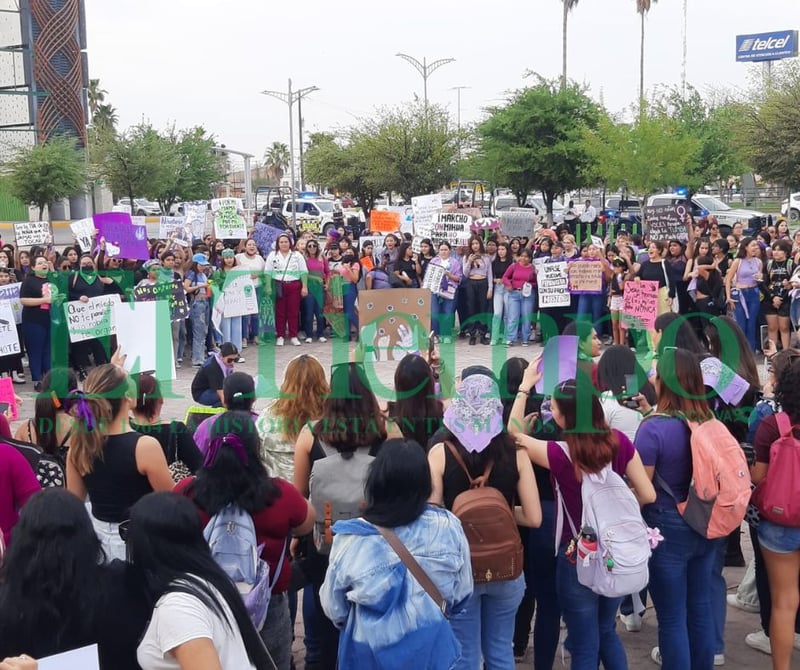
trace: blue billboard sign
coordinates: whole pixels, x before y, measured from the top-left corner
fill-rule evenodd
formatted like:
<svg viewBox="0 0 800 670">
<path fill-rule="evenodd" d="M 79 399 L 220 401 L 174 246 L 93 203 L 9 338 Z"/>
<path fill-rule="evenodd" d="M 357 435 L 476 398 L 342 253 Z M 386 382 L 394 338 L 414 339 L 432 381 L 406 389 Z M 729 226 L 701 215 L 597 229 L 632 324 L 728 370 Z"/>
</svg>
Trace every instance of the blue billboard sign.
<svg viewBox="0 0 800 670">
<path fill-rule="evenodd" d="M 736 36 L 736 62 L 752 62 L 778 60 L 798 56 L 798 30 L 787 30 L 776 32 L 742 35 Z"/>
</svg>

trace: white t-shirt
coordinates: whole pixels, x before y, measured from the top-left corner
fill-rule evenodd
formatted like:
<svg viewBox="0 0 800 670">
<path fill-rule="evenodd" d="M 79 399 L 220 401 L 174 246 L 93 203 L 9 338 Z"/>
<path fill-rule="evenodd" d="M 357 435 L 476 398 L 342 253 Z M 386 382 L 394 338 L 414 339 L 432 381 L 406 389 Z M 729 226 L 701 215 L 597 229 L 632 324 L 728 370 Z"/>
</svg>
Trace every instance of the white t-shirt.
<svg viewBox="0 0 800 670">
<path fill-rule="evenodd" d="M 624 434 L 633 442 L 638 428 L 642 420 L 642 414 L 638 411 L 624 406 L 616 400 L 611 392 L 604 392 L 600 397 L 600 402 L 605 416 L 606 422 L 610 428 L 618 430 Z"/>
<path fill-rule="evenodd" d="M 243 252 L 236 255 L 236 259 L 241 267 L 241 268 L 255 272 L 262 272 L 265 268 L 265 262 L 263 257 L 259 254 L 254 255 L 253 257 L 249 257 L 246 253 Z"/>
<path fill-rule="evenodd" d="M 248 657 L 243 640 L 231 610 L 212 585 L 211 589 L 221 604 L 231 627 L 196 597 L 185 593 L 171 592 L 161 597 L 154 608 L 150 622 L 137 650 L 137 658 L 142 670 L 180 670 L 180 665 L 171 651 L 177 647 L 194 639 L 207 638 L 212 641 L 219 657 L 221 668 L 255 670 Z"/>
</svg>

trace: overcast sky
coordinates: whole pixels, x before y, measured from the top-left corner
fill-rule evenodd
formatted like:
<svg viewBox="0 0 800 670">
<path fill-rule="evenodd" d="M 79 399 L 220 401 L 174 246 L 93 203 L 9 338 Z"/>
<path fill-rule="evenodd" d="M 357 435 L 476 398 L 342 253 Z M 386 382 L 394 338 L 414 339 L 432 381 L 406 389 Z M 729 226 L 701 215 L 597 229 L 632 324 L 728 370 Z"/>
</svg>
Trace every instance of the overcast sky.
<svg viewBox="0 0 800 670">
<path fill-rule="evenodd" d="M 455 119 L 457 95 L 454 86 L 469 86 L 460 93 L 462 122 L 479 121 L 486 106 L 500 103 L 506 92 L 525 85 L 524 72 L 529 69 L 551 78 L 561 73 L 561 0 L 495 0 L 485 3 L 421 0 L 393 2 L 298 0 L 283 3 L 261 0 L 86 0 L 89 76 L 101 80 L 124 128 L 145 118 L 161 129 L 174 121 L 179 128 L 201 124 L 230 148 L 250 152 L 261 158 L 265 148 L 275 140 L 288 142 L 288 106 L 259 92 L 265 89 L 286 90 L 288 76 L 296 88 L 316 85 L 321 89 L 302 101 L 306 132 L 348 126 L 380 105 L 401 105 L 422 93 L 422 77 L 395 53 L 399 52 L 426 59 L 456 58 L 428 78 L 429 100 L 449 107 Z M 589 85 L 591 94 L 616 113 L 637 99 L 639 69 L 639 21 L 634 0 L 581 0 L 569 18 L 568 76 Z M 735 63 L 735 35 L 800 28 L 800 0 L 688 0 L 688 44 L 687 81 L 703 91 L 711 86 L 745 87 L 749 69 L 761 66 Z M 682 52 L 682 0 L 654 0 L 646 31 L 646 87 L 680 84 Z"/>
</svg>

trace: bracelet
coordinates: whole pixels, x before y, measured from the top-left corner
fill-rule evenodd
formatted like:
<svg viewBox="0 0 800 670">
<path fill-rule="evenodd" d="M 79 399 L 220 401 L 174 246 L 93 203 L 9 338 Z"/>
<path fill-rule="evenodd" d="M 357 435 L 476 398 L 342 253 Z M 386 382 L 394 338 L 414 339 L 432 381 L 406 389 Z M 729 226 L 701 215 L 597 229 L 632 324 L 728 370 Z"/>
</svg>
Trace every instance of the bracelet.
<svg viewBox="0 0 800 670">
<path fill-rule="evenodd" d="M 526 396 L 528 396 L 530 395 L 530 391 L 529 390 L 525 390 L 521 388 L 518 388 L 517 394 L 522 394 Z"/>
</svg>

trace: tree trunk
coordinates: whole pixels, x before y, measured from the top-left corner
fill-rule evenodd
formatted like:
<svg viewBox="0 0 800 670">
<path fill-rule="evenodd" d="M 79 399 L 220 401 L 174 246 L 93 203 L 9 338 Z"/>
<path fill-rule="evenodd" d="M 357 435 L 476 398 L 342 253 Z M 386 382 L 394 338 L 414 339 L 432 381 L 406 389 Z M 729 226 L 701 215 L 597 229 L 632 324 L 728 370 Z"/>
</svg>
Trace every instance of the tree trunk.
<svg viewBox="0 0 800 670">
<path fill-rule="evenodd" d="M 641 115 L 643 113 L 644 105 L 644 68 L 645 46 L 645 12 L 642 10 L 641 15 L 640 53 L 640 71 L 639 94 L 639 109 Z"/>
<path fill-rule="evenodd" d="M 566 88 L 567 80 L 567 30 L 569 6 L 569 0 L 562 0 L 563 7 L 562 28 L 562 73 L 561 86 L 562 90 Z"/>
</svg>

